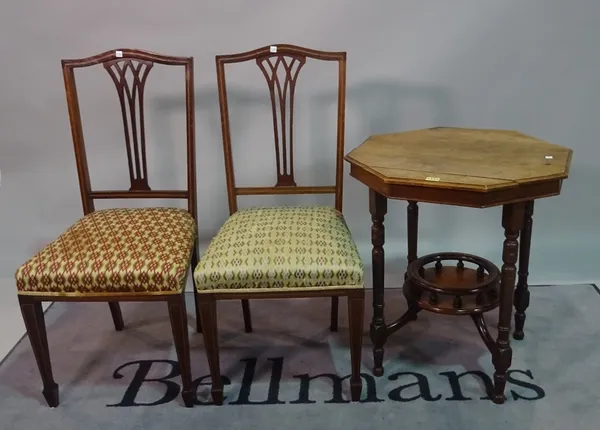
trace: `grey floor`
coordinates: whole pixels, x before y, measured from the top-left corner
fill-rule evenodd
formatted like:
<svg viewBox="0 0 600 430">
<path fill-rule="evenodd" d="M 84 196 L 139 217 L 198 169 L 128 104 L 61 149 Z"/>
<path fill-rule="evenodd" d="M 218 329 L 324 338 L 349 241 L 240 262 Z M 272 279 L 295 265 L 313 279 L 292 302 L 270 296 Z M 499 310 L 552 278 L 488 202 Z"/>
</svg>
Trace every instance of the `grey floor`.
<svg viewBox="0 0 600 430">
<path fill-rule="evenodd" d="M 106 304 L 54 304 L 47 312 L 48 333 L 55 377 L 61 388 L 61 406 L 50 410 L 43 402 L 40 379 L 28 341 L 21 341 L 0 367 L 0 429 L 121 429 L 210 428 L 247 429 L 294 428 L 345 429 L 386 428 L 415 429 L 422 425 L 430 429 L 512 428 L 527 429 L 596 429 L 600 420 L 598 386 L 600 379 L 600 293 L 591 285 L 532 287 L 532 303 L 528 313 L 525 341 L 513 341 L 514 355 L 504 405 L 496 405 L 486 398 L 484 385 L 493 372 L 489 354 L 469 318 L 439 316 L 426 313 L 389 339 L 385 354 L 385 376 L 378 378 L 371 377 L 371 348 L 365 323 L 363 358 L 364 385 L 362 403 L 348 403 L 349 354 L 347 348 L 346 312 L 341 312 L 339 333 L 328 332 L 329 299 L 251 301 L 255 333 L 244 334 L 239 301 L 219 304 L 222 373 L 225 379 L 225 406 L 209 405 L 208 373 L 201 336 L 194 332 L 192 297 L 189 302 L 193 373 L 199 384 L 199 404 L 190 410 L 183 407 L 179 395 L 179 382 L 166 307 L 159 303 L 123 304 L 126 331 L 115 333 Z M 399 289 L 387 292 L 386 315 L 391 320 L 406 308 Z M 487 319 L 493 332 L 496 314 L 491 312 Z M 370 294 L 367 296 L 367 322 L 370 317 Z"/>
</svg>

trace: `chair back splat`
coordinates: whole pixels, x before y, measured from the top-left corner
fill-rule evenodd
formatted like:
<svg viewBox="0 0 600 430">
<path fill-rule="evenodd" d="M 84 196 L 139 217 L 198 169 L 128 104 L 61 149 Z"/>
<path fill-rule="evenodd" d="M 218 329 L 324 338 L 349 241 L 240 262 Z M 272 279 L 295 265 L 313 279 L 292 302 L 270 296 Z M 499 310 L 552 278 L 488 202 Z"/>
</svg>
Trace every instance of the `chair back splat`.
<svg viewBox="0 0 600 430">
<path fill-rule="evenodd" d="M 121 49 L 106 52 L 86 58 L 61 60 L 75 154 L 83 209 L 86 215 L 95 210 L 94 199 L 125 199 L 132 198 L 175 199 L 186 199 L 188 203 L 188 210 L 197 222 L 195 155 L 194 83 L 193 74 L 193 58 L 162 55 L 136 49 Z M 186 125 L 187 141 L 187 186 L 185 190 L 152 190 L 148 179 L 146 137 L 144 102 L 144 93 L 149 76 L 155 64 L 184 67 L 185 72 Z M 98 65 L 102 65 L 115 85 L 124 128 L 124 138 L 130 182 L 129 190 L 92 190 L 89 172 L 74 70 Z"/>
<path fill-rule="evenodd" d="M 268 46 L 241 53 L 216 56 L 217 79 L 221 118 L 229 208 L 231 214 L 237 211 L 237 195 L 295 194 L 335 194 L 335 208 L 341 212 L 343 196 L 343 172 L 346 78 L 346 52 L 321 51 L 287 44 L 273 46 Z M 297 186 L 294 174 L 294 99 L 299 75 L 308 60 L 335 62 L 338 66 L 338 82 L 335 184 L 330 186 Z M 275 185 L 271 187 L 237 187 L 235 177 L 231 141 L 230 122 L 227 93 L 225 65 L 254 61 L 266 79 L 271 101 L 276 165 L 276 178 Z"/>
</svg>

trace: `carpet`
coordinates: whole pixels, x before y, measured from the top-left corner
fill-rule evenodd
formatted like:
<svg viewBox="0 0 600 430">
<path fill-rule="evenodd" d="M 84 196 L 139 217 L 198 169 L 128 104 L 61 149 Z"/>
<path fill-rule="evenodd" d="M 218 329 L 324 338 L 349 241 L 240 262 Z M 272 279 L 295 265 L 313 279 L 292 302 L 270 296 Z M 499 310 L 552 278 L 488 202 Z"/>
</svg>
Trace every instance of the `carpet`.
<svg viewBox="0 0 600 430">
<path fill-rule="evenodd" d="M 375 379 L 371 374 L 371 347 L 365 323 L 362 403 L 349 403 L 348 377 L 350 370 L 345 311 L 340 313 L 340 332 L 328 332 L 329 299 L 251 301 L 255 333 L 244 334 L 240 301 L 219 303 L 221 358 L 226 397 L 224 406 L 210 405 L 208 369 L 202 344 L 202 336 L 193 330 L 193 296 L 188 296 L 193 373 L 198 383 L 198 405 L 191 409 L 184 408 L 179 396 L 180 384 L 166 306 L 159 303 L 134 303 L 121 305 L 127 329 L 115 333 L 106 304 L 53 304 L 46 314 L 55 379 L 60 386 L 61 404 L 53 410 L 46 406 L 41 395 L 41 382 L 28 339 L 23 339 L 0 366 L 0 429 L 165 429 L 169 428 L 286 429 L 365 429 L 369 428 L 428 429 L 595 429 L 600 421 L 600 330 L 600 293 L 592 286 L 533 287 L 524 341 L 512 341 L 514 352 L 504 405 L 496 405 L 486 398 L 485 388 L 493 372 L 490 356 L 469 317 L 450 317 L 421 312 L 420 317 L 390 338 L 385 351 L 385 376 Z M 386 315 L 390 320 L 406 308 L 400 289 L 387 291 Z M 491 330 L 495 330 L 495 311 L 486 318 Z M 367 293 L 366 322 L 370 319 L 370 297 Z M 345 299 L 339 308 L 345 310 Z"/>
</svg>

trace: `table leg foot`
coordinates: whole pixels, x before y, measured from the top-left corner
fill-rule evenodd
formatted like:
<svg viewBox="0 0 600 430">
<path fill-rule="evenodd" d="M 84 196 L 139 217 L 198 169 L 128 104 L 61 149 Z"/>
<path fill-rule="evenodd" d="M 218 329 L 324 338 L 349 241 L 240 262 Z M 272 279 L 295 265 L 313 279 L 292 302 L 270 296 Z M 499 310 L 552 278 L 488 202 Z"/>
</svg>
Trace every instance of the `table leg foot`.
<svg viewBox="0 0 600 430">
<path fill-rule="evenodd" d="M 373 350 L 373 360 L 374 364 L 373 371 L 374 376 L 378 377 L 383 376 L 384 372 L 383 366 L 384 346 L 387 339 L 387 334 L 386 325 L 379 325 L 371 324 L 370 331 L 370 335 L 372 344 L 374 345 Z"/>
<path fill-rule="evenodd" d="M 524 328 L 526 317 L 526 311 L 530 303 L 530 293 L 528 287 L 529 263 L 531 244 L 533 221 L 532 219 L 534 207 L 534 201 L 530 201 L 525 204 L 523 223 L 521 233 L 519 255 L 518 280 L 514 295 L 514 303 L 515 313 L 514 317 L 515 325 L 513 336 L 514 339 L 521 340 L 524 338 Z"/>
<path fill-rule="evenodd" d="M 519 282 L 516 288 L 514 296 L 514 301 L 515 313 L 514 318 L 515 326 L 513 334 L 513 338 L 516 340 L 524 340 L 524 327 L 526 318 L 526 314 L 525 312 L 529 305 L 530 297 L 530 293 L 528 289 L 527 281 L 526 279 Z M 519 270 L 519 277 L 523 276 Z"/>
<path fill-rule="evenodd" d="M 494 386 L 492 396 L 492 401 L 497 404 L 503 404 L 505 399 L 504 393 L 507 380 L 507 372 L 512 360 L 512 350 L 510 346 L 504 346 L 497 349 L 493 355 L 493 362 L 495 367 L 494 380 Z"/>
<path fill-rule="evenodd" d="M 498 404 L 503 404 L 505 400 L 505 397 L 503 393 L 496 395 L 494 394 L 492 398 L 493 403 Z"/>
</svg>

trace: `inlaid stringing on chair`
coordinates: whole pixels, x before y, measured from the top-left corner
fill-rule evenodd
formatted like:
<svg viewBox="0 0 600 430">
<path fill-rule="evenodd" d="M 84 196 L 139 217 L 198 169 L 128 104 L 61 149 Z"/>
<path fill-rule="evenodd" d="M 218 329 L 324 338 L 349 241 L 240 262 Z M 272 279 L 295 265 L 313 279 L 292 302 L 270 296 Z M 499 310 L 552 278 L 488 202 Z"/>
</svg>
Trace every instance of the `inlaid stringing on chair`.
<svg viewBox="0 0 600 430">
<path fill-rule="evenodd" d="M 122 330 L 124 326 L 119 301 L 166 301 L 182 378 L 182 397 L 186 406 L 192 407 L 196 399 L 191 379 L 187 319 L 184 291 L 191 259 L 194 268 L 197 261 L 197 249 L 193 61 L 191 57 L 166 56 L 133 49 L 122 49 L 80 59 L 62 60 L 62 66 L 84 216 L 56 239 L 18 269 L 15 276 L 21 310 L 43 382 L 43 394 L 49 406 L 54 407 L 59 403 L 58 387 L 53 378 L 42 305 L 42 301 L 108 302 L 116 331 Z M 183 67 L 185 71 L 186 122 L 187 134 L 187 190 L 151 190 L 148 182 L 143 107 L 144 86 L 154 64 Z M 104 67 L 116 85 L 124 124 L 126 149 L 131 185 L 128 191 L 92 191 L 88 168 L 74 70 L 100 64 Z M 187 199 L 187 210 L 165 207 L 95 210 L 94 199 L 125 199 L 130 198 Z"/>
<path fill-rule="evenodd" d="M 202 323 L 205 345 L 211 373 L 213 401 L 217 404 L 223 403 L 223 386 L 220 374 L 218 345 L 216 301 L 220 299 L 242 299 L 332 297 L 331 330 L 337 331 L 338 298 L 345 295 L 348 299 L 351 363 L 352 372 L 350 383 L 352 400 L 359 401 L 362 383 L 360 372 L 364 304 L 363 267 L 358 251 L 342 214 L 344 132 L 346 71 L 346 53 L 320 51 L 289 45 L 277 45 L 237 54 L 216 56 L 217 77 L 230 216 L 213 239 L 194 271 L 196 303 Z M 338 66 L 338 87 L 337 140 L 335 186 L 297 186 L 294 176 L 293 135 L 292 130 L 294 93 L 298 76 L 307 59 L 335 62 Z M 254 60 L 267 81 L 272 105 L 277 174 L 275 187 L 237 187 L 234 174 L 225 73 L 225 65 Z M 335 206 L 293 206 L 237 209 L 237 195 L 265 195 L 269 194 L 335 194 Z M 248 302 L 244 301 L 247 332 L 250 327 Z"/>
</svg>

